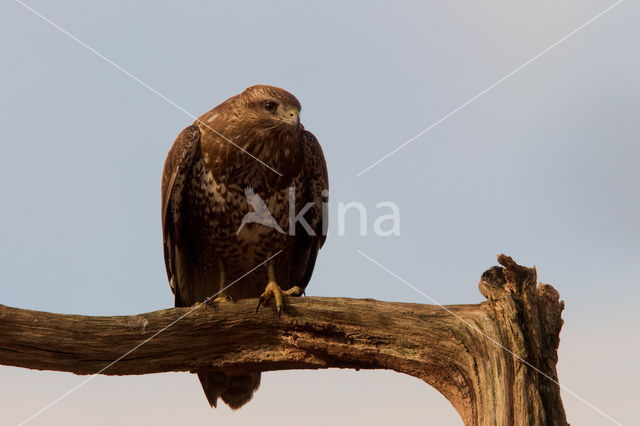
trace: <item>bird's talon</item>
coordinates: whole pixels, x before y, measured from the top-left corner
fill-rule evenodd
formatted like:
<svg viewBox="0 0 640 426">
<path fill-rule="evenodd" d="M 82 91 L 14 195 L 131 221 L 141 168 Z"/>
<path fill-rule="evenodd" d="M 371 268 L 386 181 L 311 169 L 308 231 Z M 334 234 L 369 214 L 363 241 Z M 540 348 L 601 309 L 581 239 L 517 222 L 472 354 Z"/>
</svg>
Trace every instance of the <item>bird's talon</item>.
<svg viewBox="0 0 640 426">
<path fill-rule="evenodd" d="M 232 297 L 225 293 L 220 293 L 214 298 L 209 298 L 205 299 L 204 304 L 205 308 L 211 307 L 215 304 L 220 302 L 225 303 L 230 302 L 235 303 L 235 301 Z"/>
<path fill-rule="evenodd" d="M 264 301 L 264 300 L 263 296 L 260 296 L 256 307 L 256 313 L 257 313 L 260 307 Z"/>
<path fill-rule="evenodd" d="M 300 286 L 295 286 L 285 291 L 283 291 L 275 281 L 269 281 L 262 295 L 260 296 L 256 310 L 258 312 L 259 307 L 264 304 L 273 297 L 275 301 L 277 315 L 280 319 L 285 307 L 284 298 L 290 296 L 299 296 L 303 294 L 304 290 Z"/>
</svg>

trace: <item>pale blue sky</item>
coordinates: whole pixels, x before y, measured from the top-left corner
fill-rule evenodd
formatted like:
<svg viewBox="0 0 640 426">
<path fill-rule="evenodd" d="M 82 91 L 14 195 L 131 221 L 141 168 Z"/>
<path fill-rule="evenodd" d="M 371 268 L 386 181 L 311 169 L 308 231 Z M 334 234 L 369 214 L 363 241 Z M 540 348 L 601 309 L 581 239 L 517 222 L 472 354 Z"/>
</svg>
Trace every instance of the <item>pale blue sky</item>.
<svg viewBox="0 0 640 426">
<path fill-rule="evenodd" d="M 628 0 L 364 175 L 356 174 L 614 3 L 610 1 L 520 2 L 506 1 L 216 2 L 51 2 L 31 0 L 31 6 L 196 116 L 253 83 L 275 84 L 293 92 L 303 104 L 302 121 L 321 141 L 329 166 L 332 202 L 361 201 L 375 218 L 375 203 L 393 200 L 401 209 L 401 237 L 359 237 L 356 223 L 349 223 L 347 235 L 339 238 L 334 221 L 307 294 L 356 297 L 425 303 L 429 301 L 354 252 L 360 249 L 441 303 L 474 303 L 482 300 L 476 286 L 481 273 L 495 263 L 495 254 L 505 252 L 524 265 L 537 265 L 540 280 L 553 284 L 566 302 L 558 372 L 562 384 L 625 425 L 636 421 L 634 385 L 640 377 L 633 353 L 637 353 L 640 243 L 639 145 L 640 59 L 637 53 L 639 5 Z M 159 213 L 160 173 L 167 149 L 191 118 L 11 0 L 0 4 L 0 44 L 3 60 L 0 70 L 0 194 L 0 253 L 2 305 L 58 312 L 103 315 L 138 313 L 172 306 L 163 266 Z M 461 423 L 445 398 L 413 378 L 387 372 L 327 371 L 268 373 L 253 401 L 239 412 L 209 410 L 195 377 L 184 374 L 95 379 L 29 424 L 174 424 L 178 418 L 196 424 L 310 424 L 385 424 L 401 418 L 403 424 L 457 425 Z M 18 423 L 84 379 L 70 374 L 36 372 L 3 367 L 0 394 L 3 422 Z M 608 420 L 574 397 L 563 395 L 570 423 L 603 426 Z"/>
</svg>

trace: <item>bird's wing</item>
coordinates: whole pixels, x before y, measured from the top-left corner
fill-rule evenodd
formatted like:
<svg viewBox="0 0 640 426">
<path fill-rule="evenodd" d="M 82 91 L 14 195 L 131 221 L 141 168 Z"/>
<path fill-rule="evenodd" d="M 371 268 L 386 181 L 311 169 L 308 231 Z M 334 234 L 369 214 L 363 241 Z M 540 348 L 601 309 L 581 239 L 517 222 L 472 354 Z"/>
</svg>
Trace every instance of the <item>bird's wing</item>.
<svg viewBox="0 0 640 426">
<path fill-rule="evenodd" d="M 180 133 L 169 151 L 164 166 L 162 180 L 162 212 L 163 242 L 165 265 L 171 288 L 176 296 L 176 306 L 181 305 L 180 300 L 179 265 L 183 258 L 179 251 L 185 231 L 184 224 L 181 220 L 181 214 L 185 197 L 185 189 L 194 160 L 199 150 L 200 138 L 200 132 L 196 124 L 186 128 Z"/>
<path fill-rule="evenodd" d="M 295 234 L 296 242 L 294 257 L 293 285 L 297 285 L 303 288 L 308 284 L 314 268 L 318 252 L 326 240 L 326 230 L 328 223 L 328 217 L 323 213 L 328 197 L 329 182 L 326 162 L 319 142 L 311 132 L 305 131 L 303 135 L 304 154 L 302 171 L 303 181 L 303 206 L 307 203 L 312 203 L 313 205 L 304 216 L 316 235 L 311 235 L 299 224 Z"/>
</svg>

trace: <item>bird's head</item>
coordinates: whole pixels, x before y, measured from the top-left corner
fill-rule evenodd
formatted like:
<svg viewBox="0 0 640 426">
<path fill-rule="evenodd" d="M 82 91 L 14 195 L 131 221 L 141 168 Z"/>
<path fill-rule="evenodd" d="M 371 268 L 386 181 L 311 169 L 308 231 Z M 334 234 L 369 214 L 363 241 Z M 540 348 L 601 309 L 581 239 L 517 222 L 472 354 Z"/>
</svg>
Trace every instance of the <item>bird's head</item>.
<svg viewBox="0 0 640 426">
<path fill-rule="evenodd" d="M 301 105 L 297 98 L 292 94 L 283 89 L 277 87 L 264 85 L 256 85 L 248 88 L 238 96 L 245 107 L 243 119 L 253 122 L 250 124 L 265 128 L 276 128 L 280 130 L 291 131 L 298 131 L 301 127 L 299 113 L 300 115 Z"/>
</svg>

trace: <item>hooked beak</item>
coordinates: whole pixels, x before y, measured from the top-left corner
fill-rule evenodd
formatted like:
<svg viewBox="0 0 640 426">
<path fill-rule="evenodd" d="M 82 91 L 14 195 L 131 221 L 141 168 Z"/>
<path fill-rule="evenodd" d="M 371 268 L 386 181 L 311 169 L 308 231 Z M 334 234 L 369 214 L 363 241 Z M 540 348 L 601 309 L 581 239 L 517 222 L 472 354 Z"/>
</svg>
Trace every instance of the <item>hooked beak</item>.
<svg viewBox="0 0 640 426">
<path fill-rule="evenodd" d="M 297 109 L 293 108 L 290 110 L 289 111 L 289 116 L 288 118 L 291 123 L 297 126 L 299 126 L 300 123 L 299 112 Z"/>
</svg>

